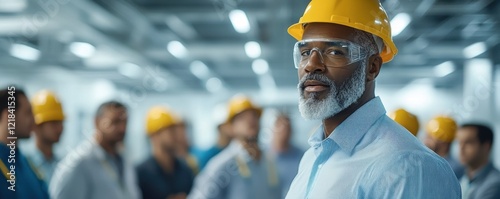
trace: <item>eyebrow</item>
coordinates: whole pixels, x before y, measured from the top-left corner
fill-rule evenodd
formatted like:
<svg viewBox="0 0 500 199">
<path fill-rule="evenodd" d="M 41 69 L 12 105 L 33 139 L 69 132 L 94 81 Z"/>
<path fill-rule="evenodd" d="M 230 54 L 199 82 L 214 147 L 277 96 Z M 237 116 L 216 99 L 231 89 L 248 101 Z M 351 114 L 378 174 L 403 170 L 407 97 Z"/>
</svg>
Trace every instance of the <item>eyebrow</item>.
<svg viewBox="0 0 500 199">
<path fill-rule="evenodd" d="M 321 42 L 321 43 L 329 47 L 330 46 L 332 46 L 337 45 L 342 47 L 346 47 L 347 46 L 346 42 L 340 41 L 325 41 Z M 313 42 L 318 42 L 320 41 L 316 41 L 312 40 L 311 42 L 307 41 L 298 42 L 298 47 L 300 48 L 309 46 L 307 45 Z M 339 45 L 337 44 L 341 44 Z"/>
</svg>

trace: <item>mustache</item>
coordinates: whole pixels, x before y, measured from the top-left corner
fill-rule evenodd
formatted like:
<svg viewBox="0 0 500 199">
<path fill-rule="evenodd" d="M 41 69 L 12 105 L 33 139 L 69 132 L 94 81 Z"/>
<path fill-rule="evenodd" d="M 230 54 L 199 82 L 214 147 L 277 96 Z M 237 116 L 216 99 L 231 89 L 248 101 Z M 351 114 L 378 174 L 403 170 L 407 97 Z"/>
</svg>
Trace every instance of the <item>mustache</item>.
<svg viewBox="0 0 500 199">
<path fill-rule="evenodd" d="M 315 73 L 311 73 L 306 75 L 301 78 L 297 87 L 298 88 L 302 90 L 306 87 L 304 85 L 306 81 L 311 80 L 319 81 L 320 82 L 331 87 L 333 87 L 335 86 L 334 82 L 324 75 L 323 74 Z"/>
</svg>

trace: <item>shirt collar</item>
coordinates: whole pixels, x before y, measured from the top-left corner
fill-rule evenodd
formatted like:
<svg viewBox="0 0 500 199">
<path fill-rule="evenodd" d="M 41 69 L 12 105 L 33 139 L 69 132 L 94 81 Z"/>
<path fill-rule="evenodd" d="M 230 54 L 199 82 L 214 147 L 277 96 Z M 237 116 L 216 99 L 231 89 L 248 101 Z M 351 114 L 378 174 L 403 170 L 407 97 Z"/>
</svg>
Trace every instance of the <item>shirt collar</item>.
<svg viewBox="0 0 500 199">
<path fill-rule="evenodd" d="M 477 172 L 476 173 L 472 178 L 472 179 L 469 180 L 469 182 L 472 182 L 479 179 L 485 178 L 488 174 L 493 168 L 493 166 L 491 162 L 487 162 L 489 163 L 487 164 Z"/>
<path fill-rule="evenodd" d="M 340 149 L 349 154 L 351 154 L 355 147 L 361 139 L 368 131 L 375 122 L 382 116 L 386 113 L 385 109 L 379 97 L 376 97 L 359 108 L 353 113 L 345 120 L 329 135 L 328 139 L 333 140 L 340 148 Z M 324 140 L 324 127 L 322 124 L 316 131 L 309 139 L 309 144 L 314 148 L 318 148 Z"/>
<path fill-rule="evenodd" d="M 93 139 L 90 141 L 93 146 L 93 151 L 97 158 L 102 161 L 103 160 L 114 160 L 114 157 L 113 157 L 109 154 L 99 145 L 95 139 Z M 121 151 L 119 150 L 117 150 L 117 155 L 121 157 Z"/>
</svg>

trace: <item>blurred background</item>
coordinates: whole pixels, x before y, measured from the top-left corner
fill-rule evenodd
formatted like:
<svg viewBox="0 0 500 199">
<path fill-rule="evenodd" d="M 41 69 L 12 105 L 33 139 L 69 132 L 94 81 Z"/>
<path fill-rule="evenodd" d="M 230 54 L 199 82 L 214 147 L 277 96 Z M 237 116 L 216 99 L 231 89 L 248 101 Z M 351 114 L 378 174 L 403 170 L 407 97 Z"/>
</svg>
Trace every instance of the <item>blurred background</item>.
<svg viewBox="0 0 500 199">
<path fill-rule="evenodd" d="M 226 102 L 233 94 L 244 93 L 266 109 L 262 121 L 262 141 L 265 145 L 269 140 L 275 110 L 288 112 L 291 116 L 294 134 L 293 142 L 306 149 L 309 134 L 320 122 L 303 120 L 298 111 L 297 72 L 293 65 L 292 50 L 295 40 L 285 32 L 288 26 L 298 21 L 309 1 L 304 0 L 74 0 L 0 0 L 0 85 L 5 86 L 13 83 L 25 89 L 29 96 L 42 89 L 51 89 L 61 99 L 66 116 L 64 134 L 56 150 L 63 155 L 93 134 L 93 118 L 98 105 L 106 100 L 115 99 L 126 103 L 130 110 L 126 143 L 129 156 L 136 162 L 143 160 L 149 151 L 144 128 L 145 115 L 148 108 L 158 104 L 168 105 L 188 121 L 191 142 L 202 149 L 215 143 L 217 122 L 224 118 Z M 460 124 L 469 121 L 481 121 L 493 125 L 496 131 L 496 142 L 493 157 L 500 155 L 500 1 L 488 0 L 380 0 L 391 19 L 393 38 L 400 51 L 393 61 L 384 65 L 377 81 L 376 94 L 381 97 L 388 112 L 402 107 L 418 116 L 420 123 L 420 138 L 424 137 L 425 123 L 438 114 L 449 114 Z M 496 165 L 500 167 L 500 158 L 495 158 Z"/>
</svg>

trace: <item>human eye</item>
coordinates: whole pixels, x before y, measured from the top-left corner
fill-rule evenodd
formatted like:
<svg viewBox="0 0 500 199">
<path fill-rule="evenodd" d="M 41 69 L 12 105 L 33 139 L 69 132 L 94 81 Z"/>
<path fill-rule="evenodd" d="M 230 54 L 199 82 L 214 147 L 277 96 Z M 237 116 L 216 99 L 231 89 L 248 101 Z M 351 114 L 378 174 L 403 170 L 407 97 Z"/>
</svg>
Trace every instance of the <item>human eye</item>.
<svg viewBox="0 0 500 199">
<path fill-rule="evenodd" d="M 311 49 L 302 49 L 300 50 L 301 54 L 302 57 L 306 57 L 310 56 L 311 52 Z"/>
<path fill-rule="evenodd" d="M 348 52 L 345 49 L 336 47 L 334 47 L 327 49 L 328 50 L 324 53 L 327 55 L 336 56 L 346 56 Z"/>
</svg>

